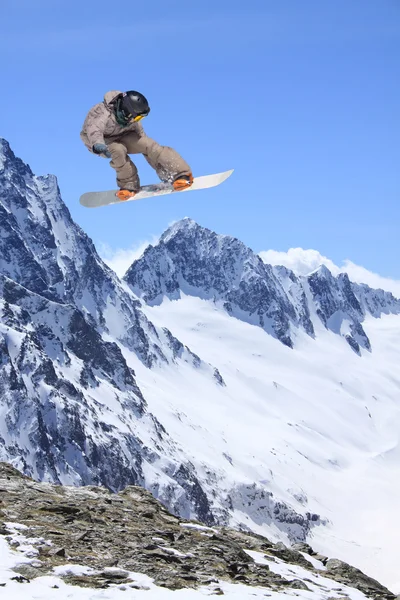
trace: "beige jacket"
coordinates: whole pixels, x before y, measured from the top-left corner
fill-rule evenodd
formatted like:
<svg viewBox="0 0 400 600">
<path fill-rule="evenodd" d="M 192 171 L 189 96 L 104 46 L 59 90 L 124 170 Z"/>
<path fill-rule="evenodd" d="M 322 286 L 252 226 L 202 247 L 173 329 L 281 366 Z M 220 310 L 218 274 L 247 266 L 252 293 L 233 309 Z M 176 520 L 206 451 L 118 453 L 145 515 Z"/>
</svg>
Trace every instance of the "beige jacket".
<svg viewBox="0 0 400 600">
<path fill-rule="evenodd" d="M 117 139 L 126 133 L 133 131 L 137 132 L 141 137 L 144 133 L 141 123 L 133 123 L 126 126 L 122 126 L 117 123 L 114 113 L 114 108 L 110 103 L 123 93 L 119 91 L 110 91 L 105 94 L 104 101 L 93 106 L 88 113 L 85 120 L 80 134 L 81 138 L 90 151 L 95 143 L 109 143 Z"/>
</svg>

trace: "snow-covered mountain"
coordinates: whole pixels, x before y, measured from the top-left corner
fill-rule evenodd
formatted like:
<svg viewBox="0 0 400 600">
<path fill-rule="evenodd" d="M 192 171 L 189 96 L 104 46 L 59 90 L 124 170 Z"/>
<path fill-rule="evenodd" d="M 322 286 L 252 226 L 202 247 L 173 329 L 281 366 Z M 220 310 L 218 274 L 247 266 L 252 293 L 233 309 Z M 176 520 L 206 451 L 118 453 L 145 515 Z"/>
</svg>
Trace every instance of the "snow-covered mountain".
<svg viewBox="0 0 400 600">
<path fill-rule="evenodd" d="M 100 259 L 91 241 L 73 221 L 60 196 L 55 177 L 35 177 L 29 167 L 16 157 L 5 140 L 0 140 L 0 343 L 1 352 L 0 379 L 1 401 L 0 456 L 36 478 L 64 483 L 101 483 L 118 490 L 130 483 L 146 485 L 161 477 L 160 485 L 171 504 L 190 514 L 203 511 L 208 517 L 209 507 L 192 466 L 156 417 L 149 412 L 132 367 L 128 365 L 120 347 L 148 369 L 158 364 L 172 365 L 182 362 L 218 387 L 222 382 L 219 372 L 183 346 L 166 328 L 156 328 L 141 311 L 139 302 Z M 191 488 L 182 474 L 191 480 Z"/>
<path fill-rule="evenodd" d="M 378 318 L 383 314 L 400 314 L 400 300 L 395 299 L 391 293 L 380 290 L 372 290 L 368 286 L 351 283 L 346 273 L 335 278 L 324 265 L 308 277 L 298 277 L 285 267 L 274 267 L 263 263 L 260 257 L 238 240 L 229 236 L 220 235 L 200 226 L 191 219 L 184 219 L 171 227 L 162 235 L 158 244 L 147 248 L 140 260 L 134 262 L 124 277 L 134 292 L 152 306 L 161 303 L 164 298 L 177 299 L 183 294 L 209 299 L 237 318 L 259 326 L 292 349 L 297 330 L 302 330 L 314 337 L 314 327 L 310 314 L 316 312 L 325 327 L 344 336 L 352 348 L 359 354 L 361 347 L 370 350 L 370 342 L 361 324 L 368 313 Z"/>
<path fill-rule="evenodd" d="M 124 278 L 134 292 L 147 303 L 146 313 L 153 322 L 165 325 L 180 339 L 218 368 L 227 386 L 216 396 L 191 387 L 191 403 L 179 402 L 185 421 L 197 432 L 198 442 L 191 433 L 190 446 L 203 456 L 207 447 L 207 462 L 217 470 L 221 454 L 226 459 L 223 482 L 231 481 L 230 504 L 235 520 L 261 532 L 268 526 L 276 530 L 276 522 L 269 520 L 266 493 L 309 515 L 320 515 L 317 527 L 311 527 L 307 537 L 322 551 L 334 548 L 337 554 L 371 570 L 399 588 L 396 559 L 391 553 L 397 544 L 398 498 L 400 494 L 400 378 L 399 369 L 400 302 L 390 293 L 350 282 L 347 275 L 334 276 L 323 266 L 307 277 L 299 277 L 286 268 L 266 265 L 238 240 L 209 231 L 188 218 L 167 229 L 157 245 L 148 247 L 141 258 L 133 263 Z M 142 390 L 160 418 L 164 409 L 153 395 L 153 385 L 147 389 L 143 374 Z"/>
<path fill-rule="evenodd" d="M 323 266 L 308 277 L 299 277 L 283 267 L 270 267 L 237 239 L 216 234 L 187 219 L 175 224 L 131 266 L 122 282 L 101 260 L 90 240 L 73 221 L 60 196 L 55 177 L 35 177 L 28 166 L 15 157 L 5 141 L 0 139 L 0 418 L 0 460 L 6 460 L 34 478 L 67 484 L 100 483 L 116 491 L 131 483 L 145 486 L 173 512 L 187 518 L 197 518 L 209 524 L 225 523 L 251 529 L 283 542 L 310 540 L 316 549 L 349 561 L 391 586 L 396 585 L 397 562 L 393 555 L 399 493 L 400 377 L 398 373 L 400 321 L 400 302 L 387 292 L 352 283 L 345 274 L 335 277 Z"/>
</svg>

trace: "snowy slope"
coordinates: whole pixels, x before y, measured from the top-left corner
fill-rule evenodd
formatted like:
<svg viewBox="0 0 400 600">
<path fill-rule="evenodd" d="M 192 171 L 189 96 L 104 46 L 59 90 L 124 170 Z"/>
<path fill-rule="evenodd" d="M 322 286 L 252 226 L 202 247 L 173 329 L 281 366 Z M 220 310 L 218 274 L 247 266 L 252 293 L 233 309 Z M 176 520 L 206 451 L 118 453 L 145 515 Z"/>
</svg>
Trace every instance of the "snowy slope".
<svg viewBox="0 0 400 600">
<path fill-rule="evenodd" d="M 0 582 L 1 588 L 0 595 L 17 600 L 54 600 L 55 596 L 59 600 L 118 600 L 122 598 L 129 600 L 200 600 L 206 596 L 224 595 L 227 600 L 251 600 L 268 596 L 274 600 L 285 600 L 295 597 L 305 600 L 333 600 L 345 597 L 351 600 L 367 600 L 367 596 L 360 591 L 346 585 L 338 585 L 337 581 L 321 576 L 312 574 L 307 570 L 296 565 L 287 565 L 278 560 L 277 564 L 265 560 L 261 553 L 248 552 L 258 564 L 267 564 L 273 568 L 278 568 L 281 575 L 289 580 L 298 579 L 307 587 L 307 591 L 300 589 L 278 592 L 271 589 L 230 583 L 222 581 L 195 589 L 187 589 L 173 590 L 155 585 L 150 577 L 139 573 L 129 572 L 130 585 L 114 583 L 105 590 L 82 587 L 66 583 L 61 577 L 68 575 L 90 575 L 94 570 L 86 565 L 68 563 L 55 568 L 54 575 L 38 577 L 31 581 L 18 581 L 18 577 L 12 569 L 21 563 L 30 564 L 34 562 L 35 544 L 38 540 L 23 540 L 23 526 L 15 522 L 15 538 L 23 542 L 17 552 L 10 550 L 5 540 L 0 539 Z"/>
<path fill-rule="evenodd" d="M 398 369 L 400 349 L 396 343 L 400 332 L 399 302 L 389 293 L 351 283 L 344 274 L 335 279 L 324 266 L 307 278 L 299 278 L 286 269 L 275 267 L 273 271 L 293 308 L 312 328 L 294 320 L 288 329 L 293 348 L 258 319 L 265 299 L 260 298 L 261 309 L 247 312 L 231 302 L 227 311 L 224 287 L 220 282 L 241 261 L 234 283 L 239 290 L 248 265 L 241 260 L 242 244 L 232 255 L 233 239 L 211 233 L 188 219 L 176 224 L 128 270 L 125 280 L 147 301 L 146 315 L 155 323 L 166 325 L 178 338 L 218 368 L 227 387 L 216 391 L 200 386 L 193 377 L 156 372 L 149 381 L 144 370 L 138 371 L 141 386 L 152 410 L 161 418 L 167 429 L 200 460 L 210 465 L 221 478 L 218 488 L 226 493 L 236 522 L 282 538 L 293 533 L 297 524 L 271 522 L 271 494 L 307 517 L 310 525 L 308 537 L 322 552 L 331 551 L 399 589 L 396 528 L 400 483 L 399 427 L 400 423 L 400 377 Z M 168 392 L 169 405 L 156 394 L 159 387 Z M 198 253 L 208 272 L 204 276 L 196 258 Z M 194 230 L 194 242 L 190 244 L 188 230 Z M 214 250 L 222 245 L 229 248 L 229 252 Z M 263 285 L 253 281 L 256 291 Z M 173 412 L 179 411 L 179 423 Z"/>
<path fill-rule="evenodd" d="M 166 300 L 160 306 L 147 308 L 146 312 L 153 321 L 165 324 L 182 340 L 218 367 L 227 386 L 217 392 L 201 387 L 192 377 L 155 371 L 150 379 L 144 369 L 137 372 L 141 387 L 152 411 L 157 414 L 171 434 L 189 449 L 197 463 L 204 460 L 222 478 L 217 487 L 230 495 L 234 523 L 245 523 L 254 530 L 283 539 L 287 524 L 281 528 L 268 517 L 268 492 L 298 510 L 321 515 L 327 527 L 312 527 L 308 538 L 318 551 L 332 553 L 369 572 L 392 588 L 400 583 L 397 576 L 398 502 L 400 495 L 400 377 L 398 373 L 400 322 L 399 316 L 387 316 L 378 321 L 369 317 L 365 326 L 374 347 L 373 354 L 365 351 L 361 359 L 335 334 L 320 327 L 315 341 L 304 334 L 297 338 L 297 351 L 290 350 L 259 328 L 232 318 L 206 300 L 184 296 L 179 302 Z M 161 398 L 156 391 L 161 387 L 165 391 Z"/>
</svg>

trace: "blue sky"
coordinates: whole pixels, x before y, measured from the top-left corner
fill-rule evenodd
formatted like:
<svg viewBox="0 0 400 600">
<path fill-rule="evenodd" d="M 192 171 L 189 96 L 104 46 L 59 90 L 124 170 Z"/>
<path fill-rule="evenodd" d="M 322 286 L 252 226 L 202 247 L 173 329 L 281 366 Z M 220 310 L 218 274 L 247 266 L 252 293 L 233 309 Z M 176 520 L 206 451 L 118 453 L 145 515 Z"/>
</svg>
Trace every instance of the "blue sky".
<svg viewBox="0 0 400 600">
<path fill-rule="evenodd" d="M 0 51 L 2 57 L 0 107 L 2 118 L 0 133 L 37 174 L 56 173 L 63 197 L 74 218 L 99 246 L 102 242 L 113 248 L 130 248 L 161 233 L 172 221 L 188 216 L 218 232 L 237 236 L 257 252 L 270 249 L 285 251 L 292 247 L 313 248 L 340 265 L 345 258 L 383 275 L 400 278 L 400 173 L 400 2 L 396 0 L 243 0 L 126 2 L 30 0 L 2 0 L 0 11 Z M 110 89 L 137 89 L 148 96 L 152 110 L 144 125 L 148 134 L 159 142 L 177 148 L 198 175 L 235 168 L 235 174 L 220 188 L 93 210 L 79 206 L 79 196 L 86 191 L 114 188 L 114 173 L 107 161 L 89 154 L 78 135 L 87 111 Z M 141 156 L 136 160 L 143 184 L 153 182 L 156 178 Z"/>
</svg>

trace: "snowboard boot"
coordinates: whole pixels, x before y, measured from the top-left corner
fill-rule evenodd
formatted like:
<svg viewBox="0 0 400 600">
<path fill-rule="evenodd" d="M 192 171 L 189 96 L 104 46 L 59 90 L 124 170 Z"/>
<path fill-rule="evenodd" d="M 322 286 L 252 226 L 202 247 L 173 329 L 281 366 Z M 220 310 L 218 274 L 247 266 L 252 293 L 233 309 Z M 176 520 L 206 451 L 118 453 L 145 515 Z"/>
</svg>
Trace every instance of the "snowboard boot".
<svg viewBox="0 0 400 600">
<path fill-rule="evenodd" d="M 128 200 L 132 198 L 136 195 L 137 191 L 133 183 L 128 183 L 115 194 L 118 199 L 122 201 L 124 201 Z"/>
<path fill-rule="evenodd" d="M 173 186 L 175 191 L 178 191 L 183 190 L 189 187 L 193 184 L 193 177 L 191 173 L 187 175 L 178 175 L 177 177 L 173 182 Z"/>
</svg>

